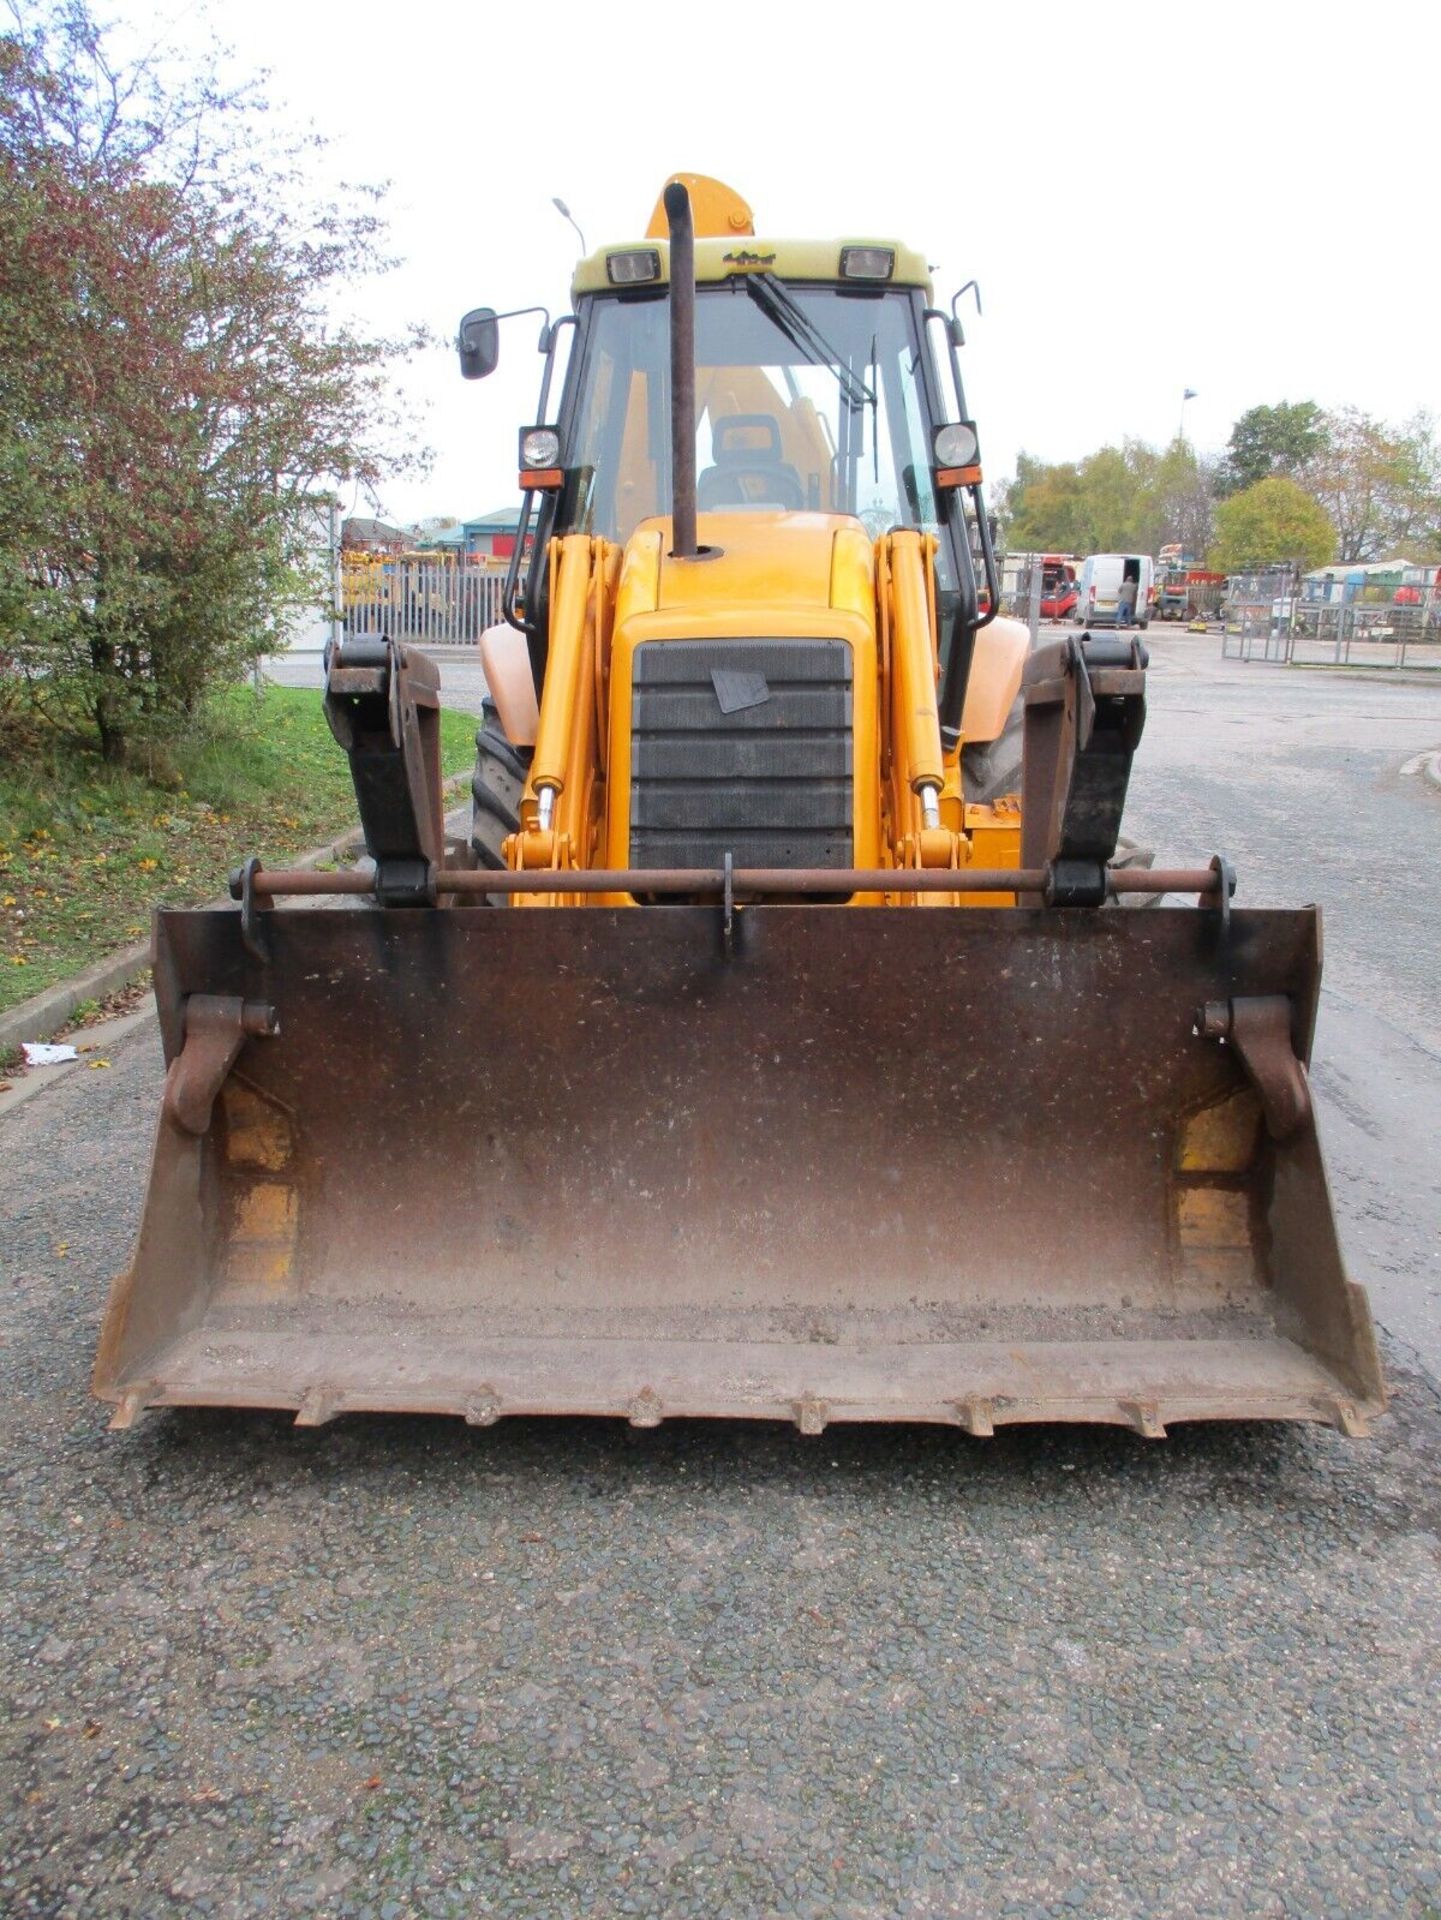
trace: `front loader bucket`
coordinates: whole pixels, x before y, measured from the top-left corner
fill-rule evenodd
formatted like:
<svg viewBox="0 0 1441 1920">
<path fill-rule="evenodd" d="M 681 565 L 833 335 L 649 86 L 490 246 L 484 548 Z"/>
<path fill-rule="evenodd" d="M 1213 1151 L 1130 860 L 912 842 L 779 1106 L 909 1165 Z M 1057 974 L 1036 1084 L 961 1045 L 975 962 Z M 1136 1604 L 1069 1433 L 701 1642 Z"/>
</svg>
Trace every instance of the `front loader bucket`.
<svg viewBox="0 0 1441 1920">
<path fill-rule="evenodd" d="M 759 905 L 741 909 L 728 939 L 718 909 L 684 906 L 265 912 L 245 945 L 237 911 L 166 913 L 158 920 L 156 977 L 170 1071 L 138 1246 L 110 1301 L 94 1383 L 122 1425 L 150 1403 L 293 1408 L 307 1424 L 359 1409 L 446 1411 L 483 1424 L 510 1412 L 783 1418 L 814 1432 L 833 1420 L 942 1420 L 982 1433 L 1019 1421 L 1123 1422 L 1146 1434 L 1192 1419 L 1321 1419 L 1358 1432 L 1384 1398 L 1365 1295 L 1345 1278 L 1305 1081 L 1290 1048 L 1307 1052 L 1320 972 L 1314 912 L 1056 911 Z M 1243 1047 L 1244 1012 L 1285 1007 L 1278 1048 Z M 1217 1010 L 1239 1010 L 1232 1043 L 1217 1039 Z"/>
</svg>

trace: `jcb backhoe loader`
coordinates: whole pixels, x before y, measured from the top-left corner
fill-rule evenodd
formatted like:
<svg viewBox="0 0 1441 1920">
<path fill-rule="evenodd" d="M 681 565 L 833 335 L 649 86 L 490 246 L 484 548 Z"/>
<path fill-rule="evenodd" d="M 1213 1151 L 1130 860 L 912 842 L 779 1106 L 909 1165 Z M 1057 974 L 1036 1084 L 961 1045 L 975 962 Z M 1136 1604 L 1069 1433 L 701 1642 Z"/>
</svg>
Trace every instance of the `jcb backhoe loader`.
<svg viewBox="0 0 1441 1920">
<path fill-rule="evenodd" d="M 1121 1422 L 1148 1436 L 1191 1419 L 1318 1419 L 1358 1433 L 1384 1397 L 1365 1294 L 1344 1275 L 1306 1079 L 1321 964 L 1316 910 L 1236 911 L 1226 862 L 1156 873 L 1117 858 L 1122 806 L 1144 715 L 1146 652 L 1135 636 L 1076 634 L 1028 653 L 1026 630 L 1004 620 L 954 315 L 933 307 L 923 258 L 890 241 L 761 241 L 742 202 L 714 181 L 677 176 L 643 240 L 580 262 L 571 316 L 546 328 L 540 417 L 519 436 L 524 509 L 501 630 L 483 648 L 495 709 L 480 734 L 472 853 L 446 860 L 433 664 L 389 635 L 349 636 L 329 654 L 326 706 L 353 773 L 373 871 L 331 875 L 243 867 L 233 909 L 158 915 L 154 973 L 169 1069 L 139 1247 L 108 1308 L 95 1383 L 122 1426 L 151 1404 L 293 1408 L 303 1424 L 355 1410 L 609 1414 L 649 1426 L 668 1416 L 952 1422 L 978 1436 L 1017 1421 Z M 481 309 L 461 323 L 462 372 L 478 378 L 496 364 L 499 316 Z M 352 896 L 343 912 L 289 903 L 317 894 Z"/>
</svg>

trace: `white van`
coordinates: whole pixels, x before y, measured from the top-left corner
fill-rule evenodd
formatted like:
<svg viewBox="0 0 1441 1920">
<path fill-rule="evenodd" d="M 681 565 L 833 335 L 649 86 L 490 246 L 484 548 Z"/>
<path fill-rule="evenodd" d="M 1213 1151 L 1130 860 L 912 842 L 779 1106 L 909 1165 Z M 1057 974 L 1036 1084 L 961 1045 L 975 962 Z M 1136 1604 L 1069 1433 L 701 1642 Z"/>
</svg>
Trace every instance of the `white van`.
<svg viewBox="0 0 1441 1920">
<path fill-rule="evenodd" d="M 1121 554 L 1096 554 L 1085 559 L 1078 585 L 1078 600 L 1072 616 L 1077 626 L 1115 625 L 1119 589 L 1123 579 L 1136 582 L 1133 621 L 1142 630 L 1149 625 L 1154 587 L 1154 563 L 1149 555 Z"/>
</svg>

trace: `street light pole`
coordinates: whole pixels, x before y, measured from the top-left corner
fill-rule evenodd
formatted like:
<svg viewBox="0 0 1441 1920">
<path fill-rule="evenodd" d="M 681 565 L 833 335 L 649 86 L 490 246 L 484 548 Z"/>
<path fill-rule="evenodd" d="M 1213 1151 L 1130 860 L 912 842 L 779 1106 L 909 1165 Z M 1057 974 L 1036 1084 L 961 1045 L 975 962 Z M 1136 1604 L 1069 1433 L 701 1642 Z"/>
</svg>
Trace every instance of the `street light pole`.
<svg viewBox="0 0 1441 1920">
<path fill-rule="evenodd" d="M 1184 444 L 1184 420 L 1186 403 L 1198 396 L 1197 391 L 1188 387 L 1183 390 L 1177 436 L 1178 441 Z"/>
<path fill-rule="evenodd" d="M 582 257 L 588 252 L 584 235 L 571 213 L 565 202 L 559 196 L 553 196 L 552 203 L 557 210 L 572 226 L 575 231 L 580 242 Z"/>
</svg>

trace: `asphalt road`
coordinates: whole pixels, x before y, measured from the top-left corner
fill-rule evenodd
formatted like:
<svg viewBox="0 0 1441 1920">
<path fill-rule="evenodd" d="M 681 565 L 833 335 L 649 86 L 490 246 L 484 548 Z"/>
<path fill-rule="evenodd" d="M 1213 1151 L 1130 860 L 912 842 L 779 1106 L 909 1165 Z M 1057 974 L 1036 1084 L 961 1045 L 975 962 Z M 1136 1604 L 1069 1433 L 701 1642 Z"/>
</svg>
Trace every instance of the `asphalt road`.
<svg viewBox="0 0 1441 1920">
<path fill-rule="evenodd" d="M 1441 672 L 1408 680 L 1225 662 L 1215 640 L 1152 626 L 1148 727 L 1135 763 L 1127 827 L 1168 865 L 1224 852 L 1238 870 L 1238 905 L 1323 905 L 1326 970 L 1312 1075 L 1348 1262 L 1368 1287 L 1379 1318 L 1441 1378 L 1441 996 L 1437 986 L 1441 920 L 1436 881 L 1441 868 L 1441 792 L 1408 763 L 1441 745 Z"/>
<path fill-rule="evenodd" d="M 486 686 L 476 649 L 436 648 L 432 656 L 440 663 L 442 676 L 442 704 L 479 713 Z M 320 688 L 323 684 L 322 654 L 318 651 L 305 650 L 269 656 L 262 667 L 266 677 L 280 685 Z"/>
<path fill-rule="evenodd" d="M 802 1915 L 850 1920 L 930 1916 L 1441 1916 L 1441 1678 L 1435 1628 L 1441 1593 L 1441 1400 L 1435 1381 L 1437 1009 L 1425 981 L 1441 795 L 1399 768 L 1441 737 L 1441 689 L 1222 667 L 1210 642 L 1160 638 L 1134 818 L 1164 856 L 1229 851 L 1248 901 L 1328 901 L 1329 981 L 1316 1079 L 1348 1257 L 1379 1305 L 1395 1402 L 1369 1443 L 1318 1429 L 1184 1428 L 1160 1445 L 1120 1432 L 1010 1430 L 984 1443 L 950 1430 L 796 1432 L 715 1426 L 345 1420 L 306 1432 L 277 1417 L 170 1412 L 110 1436 L 85 1387 L 105 1285 L 134 1232 L 160 1076 L 154 1029 L 146 1023 L 0 1120 L 0 1436 L 7 1476 L 0 1516 L 0 1913 L 20 1915 Z"/>
</svg>

